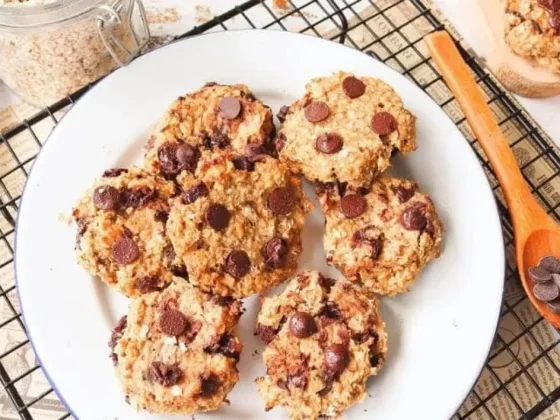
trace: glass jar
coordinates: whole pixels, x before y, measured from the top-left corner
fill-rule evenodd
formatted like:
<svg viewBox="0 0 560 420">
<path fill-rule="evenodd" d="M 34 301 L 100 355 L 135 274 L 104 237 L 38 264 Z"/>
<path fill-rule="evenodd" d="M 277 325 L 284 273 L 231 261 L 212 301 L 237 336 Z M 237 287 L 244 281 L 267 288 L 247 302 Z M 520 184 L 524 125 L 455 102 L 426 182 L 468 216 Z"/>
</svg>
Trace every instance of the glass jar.
<svg viewBox="0 0 560 420">
<path fill-rule="evenodd" d="M 36 0 L 32 3 L 16 3 L 0 7 L 0 79 L 29 104 L 41 107 L 51 104 L 108 73 L 117 66 L 128 64 L 149 40 L 149 31 L 142 0 Z"/>
</svg>

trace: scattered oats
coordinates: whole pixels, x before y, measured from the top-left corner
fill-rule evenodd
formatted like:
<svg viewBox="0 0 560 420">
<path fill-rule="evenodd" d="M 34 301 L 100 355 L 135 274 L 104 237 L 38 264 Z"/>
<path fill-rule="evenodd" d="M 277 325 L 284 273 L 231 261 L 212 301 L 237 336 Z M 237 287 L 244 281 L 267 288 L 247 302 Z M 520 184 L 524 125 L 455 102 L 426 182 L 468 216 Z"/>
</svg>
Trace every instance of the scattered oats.
<svg viewBox="0 0 560 420">
<path fill-rule="evenodd" d="M 186 346 L 184 342 L 179 342 L 179 347 L 182 352 L 186 352 L 188 351 L 188 347 Z"/>
<path fill-rule="evenodd" d="M 176 337 L 166 337 L 164 341 L 164 343 L 169 345 L 173 345 L 177 344 L 177 340 Z"/>
</svg>

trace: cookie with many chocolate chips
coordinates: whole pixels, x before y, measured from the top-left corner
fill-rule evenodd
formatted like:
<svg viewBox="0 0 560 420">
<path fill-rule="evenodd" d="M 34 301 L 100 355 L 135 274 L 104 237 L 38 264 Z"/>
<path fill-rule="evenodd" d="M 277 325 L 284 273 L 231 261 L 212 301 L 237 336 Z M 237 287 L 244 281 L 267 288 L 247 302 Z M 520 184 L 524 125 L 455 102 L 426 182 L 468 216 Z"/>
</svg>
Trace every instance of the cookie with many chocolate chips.
<svg viewBox="0 0 560 420">
<path fill-rule="evenodd" d="M 274 130 L 271 110 L 252 95 L 248 87 L 244 85 L 222 85 L 210 83 L 200 89 L 177 99 L 166 112 L 146 145 L 145 164 L 150 171 L 161 174 L 167 178 L 180 178 L 185 174 L 194 173 L 201 155 L 209 151 L 220 149 L 232 149 L 238 157 L 253 160 L 253 156 L 246 156 L 254 148 L 262 147 L 264 154 L 269 153 L 269 138 Z"/>
<path fill-rule="evenodd" d="M 73 216 L 78 226 L 78 233 L 76 247 L 78 261 L 88 272 L 127 296 L 135 296 L 164 288 L 170 283 L 174 275 L 188 277 L 181 262 L 175 258 L 170 242 L 165 233 L 165 221 L 169 212 L 168 200 L 175 194 L 175 187 L 173 183 L 138 168 L 133 168 L 126 170 L 108 170 L 102 176 L 77 204 L 73 211 Z"/>
<path fill-rule="evenodd" d="M 196 174 L 184 179 L 184 193 L 173 201 L 167 225 L 167 232 L 177 254 L 183 261 L 188 270 L 191 282 L 204 290 L 224 296 L 244 297 L 264 290 L 279 283 L 296 270 L 298 257 L 302 250 L 301 235 L 305 216 L 312 206 L 302 192 L 301 181 L 290 173 L 282 163 L 269 156 L 261 156 L 249 171 L 236 165 L 236 154 L 230 150 L 203 157 Z"/>
<path fill-rule="evenodd" d="M 507 44 L 514 53 L 534 61 L 556 74 L 560 74 L 560 1 L 556 0 L 506 0 L 505 27 L 505 39 Z"/>
<path fill-rule="evenodd" d="M 120 382 L 130 404 L 136 408 L 155 413 L 189 414 L 215 410 L 225 403 L 227 395 L 240 378 L 236 366 L 242 345 L 232 331 L 240 316 L 241 304 L 235 300 L 221 301 L 214 296 L 203 292 L 184 281 L 178 279 L 163 291 L 148 294 L 136 299 L 131 303 L 127 317 L 120 321 L 112 334 L 110 344 Z"/>
<path fill-rule="evenodd" d="M 313 79 L 307 84 L 305 95 L 288 108 L 284 108 L 282 114 L 283 123 L 274 144 L 281 159 L 293 170 L 312 181 L 327 182 L 341 182 L 356 186 L 369 186 L 374 179 L 389 167 L 391 154 L 397 150 L 404 154 L 416 149 L 415 134 L 415 117 L 404 107 L 401 99 L 393 89 L 381 80 L 368 77 L 360 77 L 344 72 L 338 72 L 331 76 Z"/>
<path fill-rule="evenodd" d="M 317 194 L 326 219 L 323 241 L 327 257 L 327 262 L 341 270 L 350 280 L 361 282 L 370 291 L 384 295 L 393 295 L 408 291 L 423 268 L 428 262 L 440 256 L 442 236 L 444 229 L 430 198 L 418 191 L 417 185 L 409 181 L 383 176 L 373 183 L 370 191 L 346 189 L 343 196 L 335 184 L 326 184 L 317 189 Z"/>
<path fill-rule="evenodd" d="M 384 323 L 380 317 L 378 300 L 347 280 L 336 281 L 324 277 L 316 271 L 298 273 L 289 282 L 286 289 L 279 295 L 264 299 L 258 318 L 257 333 L 267 345 L 263 357 L 268 373 L 256 380 L 258 391 L 266 404 L 266 411 L 278 406 L 287 407 L 291 420 L 313 420 L 321 416 L 338 417 L 346 409 L 363 400 L 367 393 L 366 382 L 369 377 L 378 373 L 385 362 L 387 349 L 387 337 Z"/>
</svg>

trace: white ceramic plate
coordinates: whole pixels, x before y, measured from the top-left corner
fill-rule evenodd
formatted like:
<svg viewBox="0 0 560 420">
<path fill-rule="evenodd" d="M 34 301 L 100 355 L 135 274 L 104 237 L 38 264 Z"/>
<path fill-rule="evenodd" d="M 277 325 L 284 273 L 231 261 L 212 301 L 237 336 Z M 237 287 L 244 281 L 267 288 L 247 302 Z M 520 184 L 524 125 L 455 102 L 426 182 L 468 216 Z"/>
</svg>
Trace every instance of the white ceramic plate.
<svg viewBox="0 0 560 420">
<path fill-rule="evenodd" d="M 106 168 L 141 163 L 142 148 L 150 129 L 173 98 L 198 88 L 206 81 L 247 83 L 256 95 L 276 111 L 301 95 L 308 80 L 340 69 L 380 78 L 394 86 L 412 112 L 418 116 L 418 151 L 395 161 L 394 172 L 418 181 L 422 189 L 432 196 L 447 228 L 443 257 L 429 265 L 409 295 L 384 300 L 382 309 L 389 335 L 388 362 L 380 375 L 369 382 L 369 397 L 346 414 L 351 419 L 449 419 L 472 388 L 486 358 L 494 336 L 501 303 L 504 268 L 502 236 L 494 199 L 484 174 L 469 145 L 446 115 L 428 96 L 402 76 L 368 56 L 335 43 L 301 35 L 269 31 L 241 31 L 203 35 L 164 47 L 113 73 L 80 100 L 56 128 L 37 159 L 25 189 L 17 227 L 16 262 L 18 288 L 26 323 L 34 348 L 60 397 L 80 420 L 166 418 L 135 412 L 124 400 L 108 354 L 107 343 L 111 328 L 126 311 L 128 301 L 95 280 L 76 264 L 74 253 L 75 228 L 61 221 L 61 215 L 68 216 L 76 200 Z M 261 419 L 287 418 L 283 408 L 266 413 L 252 381 L 264 371 L 261 361 L 262 346 L 252 334 L 259 305 L 255 296 L 245 301 L 246 311 L 237 330 L 245 345 L 240 364 L 241 380 L 230 395 L 231 405 L 214 414 L 201 415 L 196 418 Z M 332 275 L 334 271 L 325 265 L 321 242 L 322 218 L 317 210 L 309 217 L 304 236 L 305 249 L 300 268 L 320 269 Z"/>
</svg>

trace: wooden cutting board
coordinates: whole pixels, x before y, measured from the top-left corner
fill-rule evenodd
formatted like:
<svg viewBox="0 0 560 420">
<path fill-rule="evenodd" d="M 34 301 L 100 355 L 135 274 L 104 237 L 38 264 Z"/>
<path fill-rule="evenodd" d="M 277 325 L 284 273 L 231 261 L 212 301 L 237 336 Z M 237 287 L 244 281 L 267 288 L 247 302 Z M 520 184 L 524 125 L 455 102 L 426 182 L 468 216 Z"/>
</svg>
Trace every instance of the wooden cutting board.
<svg viewBox="0 0 560 420">
<path fill-rule="evenodd" d="M 467 3 L 472 4 L 472 10 L 465 10 L 472 25 L 476 28 L 479 39 L 478 43 L 481 47 L 479 54 L 486 61 L 489 68 L 505 86 L 509 90 L 520 95 L 528 97 L 548 97 L 560 94 L 560 75 L 556 75 L 529 60 L 520 57 L 512 53 L 504 40 L 505 6 L 505 0 L 478 0 Z"/>
</svg>

